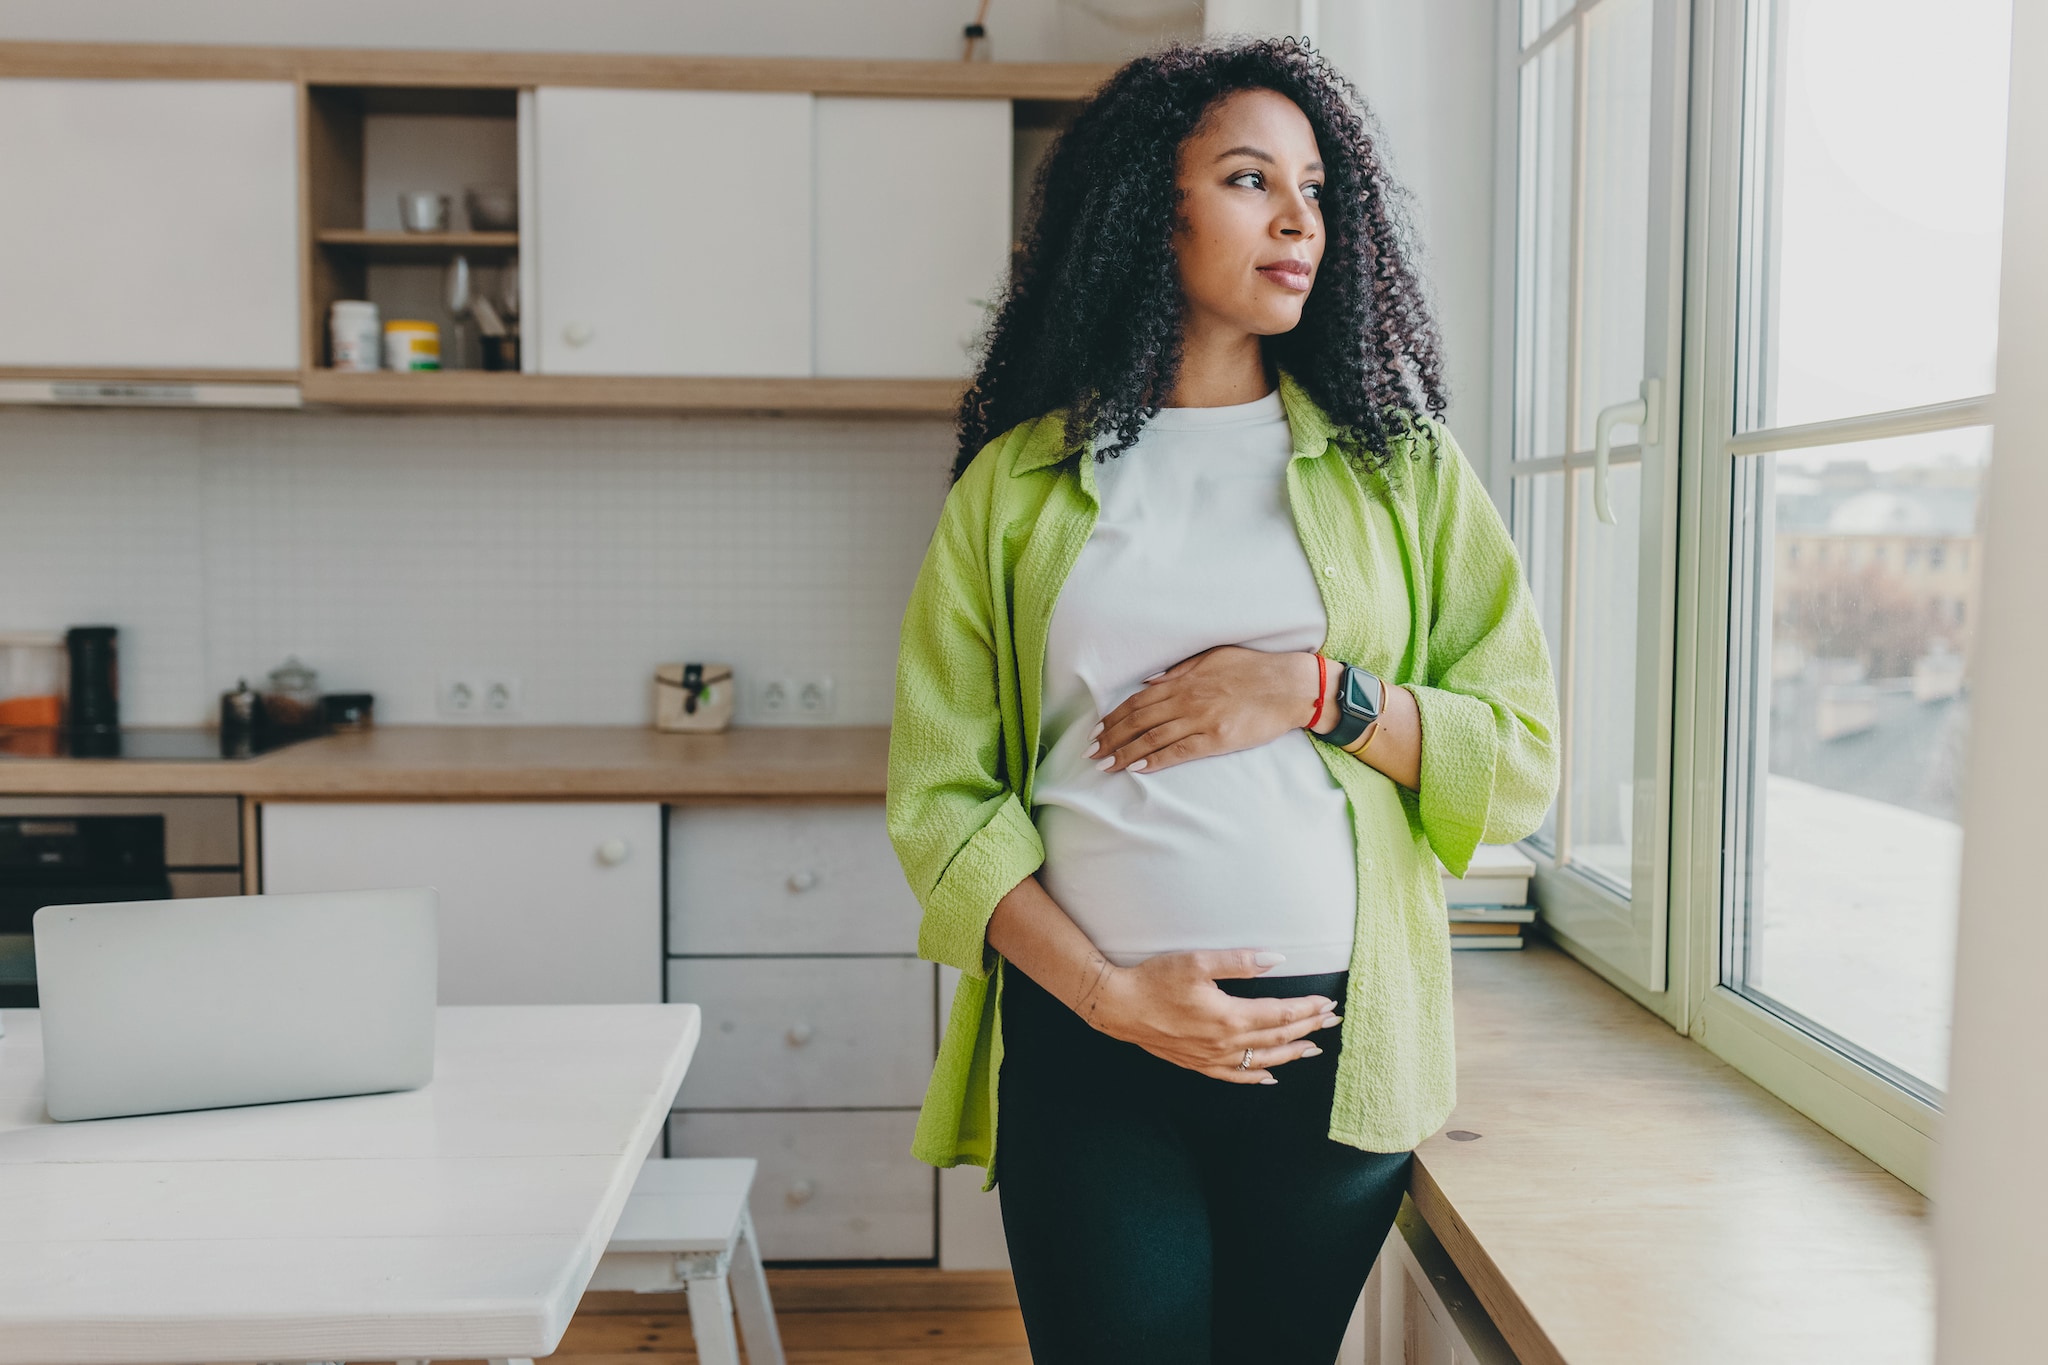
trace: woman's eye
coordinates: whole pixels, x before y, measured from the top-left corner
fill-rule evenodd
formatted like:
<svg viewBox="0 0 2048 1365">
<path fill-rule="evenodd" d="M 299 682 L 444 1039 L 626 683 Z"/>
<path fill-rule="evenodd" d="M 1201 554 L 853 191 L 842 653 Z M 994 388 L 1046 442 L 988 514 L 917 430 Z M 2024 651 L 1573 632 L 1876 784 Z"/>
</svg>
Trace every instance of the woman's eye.
<svg viewBox="0 0 2048 1365">
<path fill-rule="evenodd" d="M 1231 177 L 1227 183 L 1235 184 L 1247 177 L 1254 177 L 1263 180 L 1262 172 L 1254 170 L 1248 170 Z"/>
<path fill-rule="evenodd" d="M 1320 192 L 1322 187 L 1320 183 L 1313 182 L 1304 186 L 1304 190 L 1311 199 L 1318 201 L 1320 200 Z"/>
</svg>

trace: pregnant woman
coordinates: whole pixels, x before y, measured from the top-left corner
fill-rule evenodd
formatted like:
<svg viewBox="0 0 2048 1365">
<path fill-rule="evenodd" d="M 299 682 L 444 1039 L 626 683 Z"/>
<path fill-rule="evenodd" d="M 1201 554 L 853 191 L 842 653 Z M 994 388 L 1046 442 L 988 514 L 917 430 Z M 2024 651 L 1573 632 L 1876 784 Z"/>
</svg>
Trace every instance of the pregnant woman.
<svg viewBox="0 0 2048 1365">
<path fill-rule="evenodd" d="M 1052 149 L 1033 191 L 1030 226 L 962 412 L 954 480 L 904 618 L 889 765 L 888 828 L 923 911 L 919 952 L 962 972 L 913 1148 L 933 1165 L 983 1164 L 997 1189 L 1032 1354 L 1041 1362 L 1330 1362 L 1405 1187 L 1409 1151 L 1447 1118 L 1454 1096 L 1449 944 L 1437 860 L 1461 873 L 1477 842 L 1514 840 L 1536 828 L 1556 789 L 1555 698 L 1546 646 L 1504 525 L 1445 427 L 1439 349 L 1389 183 L 1353 89 L 1306 46 L 1287 40 L 1172 48 L 1131 62 L 1105 84 Z"/>
</svg>

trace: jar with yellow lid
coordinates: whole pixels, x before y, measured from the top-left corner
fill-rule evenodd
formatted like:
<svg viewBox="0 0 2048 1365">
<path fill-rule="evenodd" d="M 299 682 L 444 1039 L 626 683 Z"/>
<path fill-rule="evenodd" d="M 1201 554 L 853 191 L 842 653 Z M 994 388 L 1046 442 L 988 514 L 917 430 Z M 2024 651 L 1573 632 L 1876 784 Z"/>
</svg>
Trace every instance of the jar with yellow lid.
<svg viewBox="0 0 2048 1365">
<path fill-rule="evenodd" d="M 385 324 L 383 349 L 386 368 L 396 371 L 435 371 L 441 369 L 439 329 L 432 321 L 393 319 Z"/>
</svg>

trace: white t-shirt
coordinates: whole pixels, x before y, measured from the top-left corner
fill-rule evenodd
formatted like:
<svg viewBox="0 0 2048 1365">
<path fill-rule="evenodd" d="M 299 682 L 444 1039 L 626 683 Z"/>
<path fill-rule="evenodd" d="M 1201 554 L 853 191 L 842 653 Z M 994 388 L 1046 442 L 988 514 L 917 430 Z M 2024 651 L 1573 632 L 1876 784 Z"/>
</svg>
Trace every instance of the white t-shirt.
<svg viewBox="0 0 2048 1365">
<path fill-rule="evenodd" d="M 1355 850 L 1346 797 L 1298 727 L 1255 749 L 1197 759 L 1155 773 L 1103 772 L 1085 755 L 1094 725 L 1154 673 L 1206 649 L 1229 643 L 1272 652 L 1318 650 L 1326 635 L 1326 612 L 1291 516 L 1286 484 L 1292 441 L 1278 390 L 1249 404 L 1160 410 L 1132 448 L 1095 466 L 1101 514 L 1061 591 L 1049 624 L 1044 677 L 1043 756 L 1036 774 L 1033 816 L 1047 853 L 1039 878 L 1052 896 L 1112 962 L 1127 967 L 1161 952 L 1252 947 L 1286 954 L 1277 974 L 1331 973 L 1349 968 L 1356 900 Z"/>
</svg>

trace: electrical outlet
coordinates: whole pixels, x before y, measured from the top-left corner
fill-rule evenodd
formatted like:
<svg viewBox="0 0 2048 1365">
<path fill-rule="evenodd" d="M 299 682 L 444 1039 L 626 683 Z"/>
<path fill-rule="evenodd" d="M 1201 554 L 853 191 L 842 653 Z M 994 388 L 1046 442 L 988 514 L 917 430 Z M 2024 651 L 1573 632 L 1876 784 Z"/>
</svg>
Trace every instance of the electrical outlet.
<svg viewBox="0 0 2048 1365">
<path fill-rule="evenodd" d="M 754 680 L 752 686 L 752 708 L 758 715 L 781 717 L 794 712 L 797 702 L 797 686 L 791 679 L 779 677 L 767 677 Z"/>
<path fill-rule="evenodd" d="M 481 714 L 494 717 L 516 717 L 520 712 L 523 695 L 521 679 L 515 675 L 491 674 L 482 677 L 479 695 Z"/>
<path fill-rule="evenodd" d="M 450 676 L 442 679 L 437 688 L 437 709 L 440 715 L 466 717 L 478 713 L 482 707 L 482 691 L 476 679 L 463 676 Z"/>
<path fill-rule="evenodd" d="M 814 720 L 828 718 L 834 713 L 835 691 L 833 678 L 827 676 L 803 680 L 798 683 L 795 694 L 795 709 L 798 714 Z"/>
</svg>

